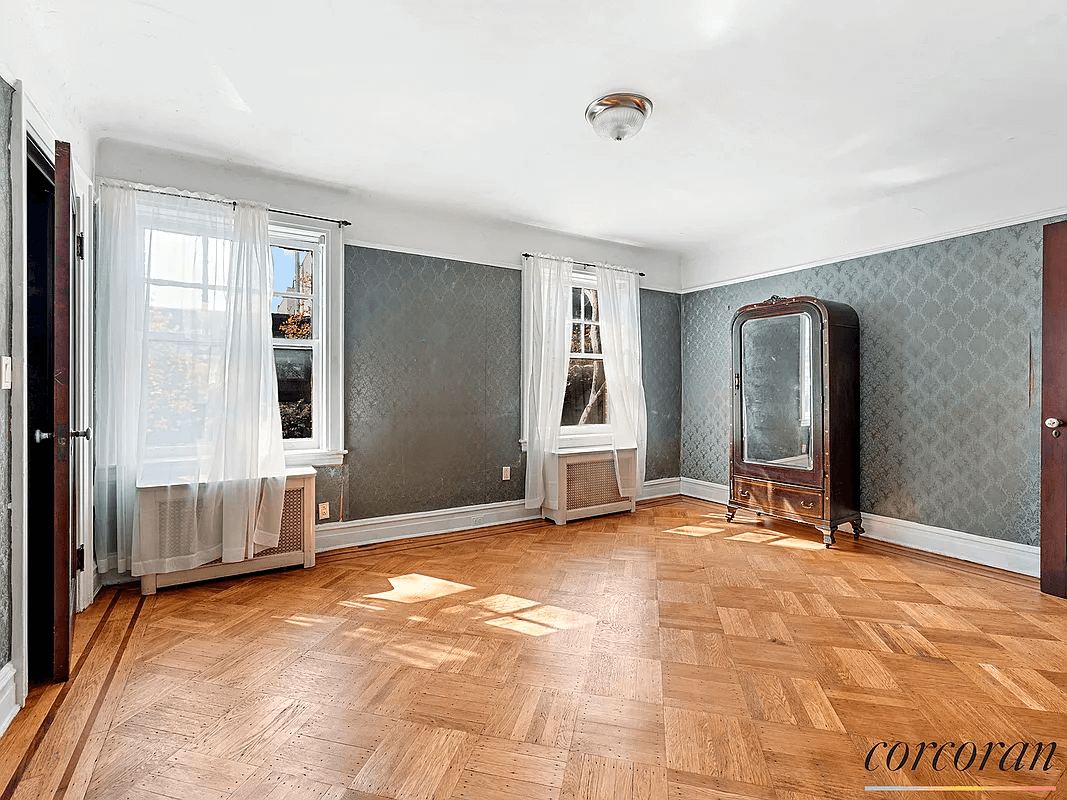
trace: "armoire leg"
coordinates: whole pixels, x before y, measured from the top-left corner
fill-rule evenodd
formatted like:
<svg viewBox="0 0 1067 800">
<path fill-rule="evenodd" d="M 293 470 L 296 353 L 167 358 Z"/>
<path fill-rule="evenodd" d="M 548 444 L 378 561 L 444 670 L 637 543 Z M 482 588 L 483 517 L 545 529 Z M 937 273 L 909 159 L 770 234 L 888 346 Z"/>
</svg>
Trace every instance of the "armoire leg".
<svg viewBox="0 0 1067 800">
<path fill-rule="evenodd" d="M 731 507 L 728 507 L 725 517 L 725 522 L 731 522 L 735 515 L 736 511 L 737 510 Z"/>
<path fill-rule="evenodd" d="M 860 520 L 854 520 L 850 523 L 853 531 L 854 539 L 858 539 L 864 532 L 864 529 L 862 525 Z"/>
<path fill-rule="evenodd" d="M 831 547 L 836 542 L 835 535 L 836 527 L 821 527 L 817 527 L 823 534 L 824 543 L 827 548 Z"/>
</svg>

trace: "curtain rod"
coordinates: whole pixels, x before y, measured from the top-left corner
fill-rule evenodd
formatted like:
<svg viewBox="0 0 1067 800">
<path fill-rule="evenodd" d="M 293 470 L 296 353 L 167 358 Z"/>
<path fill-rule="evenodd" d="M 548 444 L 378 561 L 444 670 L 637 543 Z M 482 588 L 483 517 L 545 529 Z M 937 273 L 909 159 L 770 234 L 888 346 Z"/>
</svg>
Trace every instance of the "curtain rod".
<svg viewBox="0 0 1067 800">
<path fill-rule="evenodd" d="M 597 264 L 585 262 L 579 262 L 572 259 L 563 259 L 553 256 L 548 256 L 560 260 L 567 260 L 576 265 L 584 267 L 604 267 L 608 269 L 636 274 L 641 277 L 645 277 L 645 273 L 619 266 L 615 266 L 606 264 Z M 524 252 L 520 255 L 525 258 L 533 257 L 538 254 L 533 254 Z"/>
<path fill-rule="evenodd" d="M 129 187 L 141 192 L 168 196 L 202 200 L 208 202 L 214 202 L 224 204 L 232 204 L 236 209 L 236 201 L 231 201 L 219 199 L 203 198 L 178 193 L 152 189 L 133 187 Z M 304 218 L 332 222 L 336 223 L 342 228 L 352 225 L 348 220 L 338 219 L 278 209 L 272 207 L 268 207 L 268 211 Z"/>
</svg>

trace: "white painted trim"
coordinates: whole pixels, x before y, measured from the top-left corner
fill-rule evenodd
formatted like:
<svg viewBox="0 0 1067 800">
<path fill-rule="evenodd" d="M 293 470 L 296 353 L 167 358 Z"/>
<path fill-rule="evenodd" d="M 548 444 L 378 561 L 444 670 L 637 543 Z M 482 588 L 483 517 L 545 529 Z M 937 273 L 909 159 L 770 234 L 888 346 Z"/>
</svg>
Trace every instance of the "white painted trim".
<svg viewBox="0 0 1067 800">
<path fill-rule="evenodd" d="M 672 496 L 681 494 L 680 482 L 681 478 L 664 478 L 645 481 L 644 485 L 638 496 L 638 500 Z"/>
<path fill-rule="evenodd" d="M 321 552 L 348 547 L 485 527 L 541 518 L 540 509 L 526 509 L 524 500 L 505 502 L 445 509 L 343 522 L 323 523 L 316 527 L 316 551 Z"/>
<path fill-rule="evenodd" d="M 77 164 L 72 164 L 72 174 L 77 205 L 76 211 L 77 233 L 84 237 L 84 254 L 82 260 L 73 257 L 71 275 L 74 298 L 72 316 L 73 346 L 71 356 L 71 430 L 82 430 L 95 427 L 94 404 L 94 294 L 95 214 L 93 185 L 91 179 Z M 95 596 L 94 574 L 88 565 L 95 564 L 94 539 L 94 440 L 74 439 L 72 449 L 72 468 L 77 504 L 72 510 L 77 527 L 78 545 L 84 548 L 84 569 L 77 574 L 75 611 L 81 613 L 91 604 Z"/>
<path fill-rule="evenodd" d="M 316 526 L 316 551 L 321 552 L 360 545 L 405 539 L 498 525 L 541 518 L 540 509 L 525 509 L 525 500 L 505 502 L 420 512 L 352 521 L 323 523 Z M 646 482 L 639 499 L 678 495 L 679 478 L 666 478 Z"/>
<path fill-rule="evenodd" d="M 969 562 L 1035 577 L 1040 575 L 1040 551 L 1037 547 L 909 521 L 863 512 L 864 538 L 896 544 L 910 549 L 942 555 Z M 728 486 L 684 477 L 680 479 L 682 494 L 725 505 L 728 498 Z"/>
<path fill-rule="evenodd" d="M 12 229 L 11 297 L 12 309 L 11 352 L 13 363 L 11 402 L 11 432 L 20 432 L 11 436 L 11 576 L 12 610 L 11 654 L 15 687 L 15 702 L 20 705 L 25 702 L 28 691 L 27 675 L 28 671 L 27 525 L 28 431 L 27 358 L 27 299 L 26 152 L 27 130 L 25 106 L 25 91 L 21 81 L 15 81 L 13 95 L 10 151 L 11 157 Z"/>
<path fill-rule="evenodd" d="M 2 735 L 16 715 L 20 708 L 20 704 L 16 702 L 16 671 L 13 664 L 9 662 L 0 669 L 0 735 Z"/>
<path fill-rule="evenodd" d="M 1040 547 L 1012 542 L 868 513 L 862 513 L 862 521 L 867 538 L 888 542 L 912 549 L 943 555 L 966 561 L 1034 577 L 1040 577 Z"/>
<path fill-rule="evenodd" d="M 1061 207 L 1034 214 L 1028 214 L 1009 219 L 975 225 L 949 232 L 941 233 L 904 242 L 887 245 L 835 256 L 769 271 L 682 288 L 678 293 L 685 294 L 800 271 L 811 268 L 895 251 L 921 245 L 944 241 L 960 237 L 1063 215 L 1067 215 L 1067 207 Z"/>
<path fill-rule="evenodd" d="M 728 487 L 724 485 L 713 483 L 685 477 L 680 477 L 680 494 L 700 499 L 725 505 L 728 499 Z"/>
</svg>

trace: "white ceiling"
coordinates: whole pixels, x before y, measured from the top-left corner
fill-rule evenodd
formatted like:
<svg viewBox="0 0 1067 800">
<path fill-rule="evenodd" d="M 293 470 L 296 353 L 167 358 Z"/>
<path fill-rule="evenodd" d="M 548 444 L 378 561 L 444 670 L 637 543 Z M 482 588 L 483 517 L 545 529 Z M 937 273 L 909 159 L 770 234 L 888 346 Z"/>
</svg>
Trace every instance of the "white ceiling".
<svg viewBox="0 0 1067 800">
<path fill-rule="evenodd" d="M 49 44 L 78 113 L 94 138 L 113 137 L 216 157 L 470 214 L 677 252 L 688 266 L 682 282 L 693 285 L 871 250 L 1067 206 L 1067 150 L 1060 135 L 1067 125 L 1067 7 L 1062 1 L 904 0 L 889 3 L 830 0 L 607 1 L 575 0 L 396 0 L 392 2 L 238 0 L 37 0 L 23 12 L 35 35 Z M 619 144 L 597 138 L 582 116 L 589 101 L 610 90 L 634 90 L 652 98 L 656 110 L 637 139 Z"/>
</svg>

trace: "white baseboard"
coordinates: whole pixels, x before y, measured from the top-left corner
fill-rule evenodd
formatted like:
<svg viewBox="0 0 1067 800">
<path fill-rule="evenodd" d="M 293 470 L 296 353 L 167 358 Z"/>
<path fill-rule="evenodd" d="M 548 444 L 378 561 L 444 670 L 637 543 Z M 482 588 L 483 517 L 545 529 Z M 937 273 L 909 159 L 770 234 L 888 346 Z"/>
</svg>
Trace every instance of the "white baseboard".
<svg viewBox="0 0 1067 800">
<path fill-rule="evenodd" d="M 1040 547 L 1027 545 L 919 523 L 866 513 L 862 513 L 862 521 L 866 537 L 899 545 L 913 549 L 948 556 L 966 561 L 1034 577 L 1040 577 Z"/>
<path fill-rule="evenodd" d="M 862 518 L 866 538 L 895 544 L 912 549 L 946 556 L 986 566 L 1035 577 L 1040 575 L 1040 551 L 1038 547 L 968 533 L 864 512 Z M 680 481 L 681 494 L 726 505 L 728 497 L 728 486 L 682 477 Z"/>
<path fill-rule="evenodd" d="M 348 547 L 478 528 L 541 518 L 540 509 L 526 509 L 523 500 L 514 501 L 365 519 L 321 524 L 316 527 L 316 551 L 321 552 Z"/>
<path fill-rule="evenodd" d="M 728 499 L 728 486 L 712 483 L 690 478 L 682 477 L 680 481 L 680 494 L 725 505 Z"/>
<path fill-rule="evenodd" d="M 680 478 L 663 478 L 646 481 L 641 491 L 638 496 L 638 500 L 642 500 L 676 495 L 681 494 L 680 483 Z"/>
<path fill-rule="evenodd" d="M 358 520 L 318 524 L 316 528 L 316 551 L 321 552 L 360 545 L 466 530 L 541 518 L 539 509 L 526 509 L 523 500 L 438 510 Z M 678 477 L 646 481 L 639 500 L 680 494 Z"/>
<path fill-rule="evenodd" d="M 2 735 L 19 710 L 19 706 L 16 701 L 15 686 L 15 669 L 13 663 L 9 662 L 0 669 L 0 735 Z"/>
</svg>

